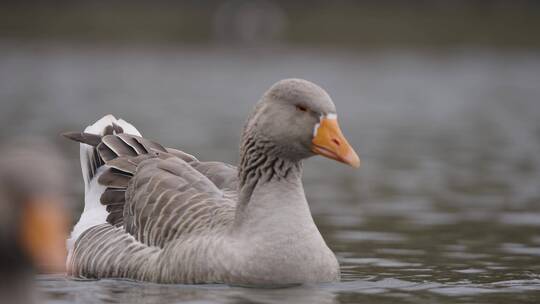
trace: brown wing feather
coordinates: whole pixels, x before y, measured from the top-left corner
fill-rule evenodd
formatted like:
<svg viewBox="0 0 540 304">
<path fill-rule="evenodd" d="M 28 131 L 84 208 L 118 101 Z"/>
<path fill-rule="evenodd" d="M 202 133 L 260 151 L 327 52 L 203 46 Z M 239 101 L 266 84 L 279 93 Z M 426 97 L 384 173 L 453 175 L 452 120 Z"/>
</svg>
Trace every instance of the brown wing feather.
<svg viewBox="0 0 540 304">
<path fill-rule="evenodd" d="M 104 144 L 110 149 L 118 156 L 137 156 L 138 154 L 135 150 L 134 148 L 127 144 L 117 136 L 115 135 L 107 135 L 102 138 L 102 143 Z"/>
<path fill-rule="evenodd" d="M 127 188 L 128 183 L 132 176 L 131 174 L 127 174 L 117 169 L 113 168 L 109 168 L 99 176 L 98 181 L 100 184 L 111 188 Z"/>
<path fill-rule="evenodd" d="M 122 140 L 128 145 L 132 147 L 136 152 L 138 154 L 147 154 L 149 151 L 145 149 L 145 147 L 136 140 L 134 139 L 132 135 L 126 134 L 118 134 L 117 136 Z"/>
<path fill-rule="evenodd" d="M 66 133 L 62 133 L 62 136 L 75 141 L 93 146 L 97 146 L 101 141 L 101 137 L 102 136 L 93 134 L 81 132 L 64 132 Z"/>
<path fill-rule="evenodd" d="M 125 189 L 121 189 L 107 188 L 102 195 L 100 199 L 100 200 L 103 205 L 115 204 L 123 204 L 125 201 Z"/>
<path fill-rule="evenodd" d="M 109 161 L 119 156 L 105 144 L 101 143 L 97 146 L 97 150 L 101 159 L 105 162 Z"/>
<path fill-rule="evenodd" d="M 157 143 L 139 136 L 132 136 L 133 139 L 137 141 L 140 145 L 142 145 L 149 154 L 152 150 L 155 150 L 163 152 L 167 152 L 165 148 L 161 145 Z"/>
</svg>

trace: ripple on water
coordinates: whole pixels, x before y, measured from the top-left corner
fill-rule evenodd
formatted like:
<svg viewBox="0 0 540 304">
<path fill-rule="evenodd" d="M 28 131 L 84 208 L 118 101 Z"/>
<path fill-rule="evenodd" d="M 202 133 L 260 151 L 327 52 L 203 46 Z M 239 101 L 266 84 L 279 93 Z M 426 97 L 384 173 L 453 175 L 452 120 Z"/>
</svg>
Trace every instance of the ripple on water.
<svg viewBox="0 0 540 304">
<path fill-rule="evenodd" d="M 353 241 L 368 241 L 390 243 L 397 243 L 405 241 L 407 239 L 403 235 L 396 233 L 384 232 L 372 231 L 350 230 L 339 230 L 334 233 L 335 237 L 342 240 Z"/>
<path fill-rule="evenodd" d="M 405 292 L 413 292 L 426 291 L 437 294 L 454 297 L 465 296 L 471 296 L 483 294 L 498 293 L 512 293 L 524 291 L 536 291 L 540 290 L 540 280 L 536 279 L 526 280 L 512 280 L 481 284 L 473 284 L 467 280 L 459 282 L 449 283 L 441 283 L 425 281 L 423 282 L 414 282 L 392 278 L 387 278 L 380 280 L 359 280 L 339 283 L 331 286 L 331 289 L 342 292 L 351 292 L 363 294 L 367 294 L 398 291 Z"/>
<path fill-rule="evenodd" d="M 501 245 L 501 250 L 504 252 L 518 254 L 525 255 L 540 256 L 540 247 L 530 247 L 526 245 L 522 244 L 512 243 L 505 243 Z"/>
<path fill-rule="evenodd" d="M 425 255 L 427 251 L 423 250 L 411 249 L 388 248 L 378 248 L 380 249 L 376 249 L 376 252 L 383 254 L 391 255 L 406 256 L 418 256 Z"/>
<path fill-rule="evenodd" d="M 362 223 L 362 219 L 360 216 L 350 215 L 327 215 L 323 218 L 335 227 L 357 227 Z"/>
<path fill-rule="evenodd" d="M 380 258 L 340 258 L 340 262 L 348 264 L 365 265 L 369 265 L 381 267 L 419 267 L 423 265 L 420 263 L 412 263 L 399 261 L 390 259 Z"/>
<path fill-rule="evenodd" d="M 487 271 L 484 269 L 473 268 L 469 268 L 467 269 L 459 269 L 453 270 L 454 272 L 466 274 L 472 274 L 483 273 Z"/>
<path fill-rule="evenodd" d="M 481 253 L 460 252 L 459 252 L 447 252 L 443 254 L 447 257 L 455 259 L 462 259 L 471 260 L 482 259 L 490 257 L 490 255 Z"/>
<path fill-rule="evenodd" d="M 488 293 L 505 292 L 507 291 L 502 290 L 486 288 L 469 286 L 459 286 L 453 287 L 449 287 L 442 287 L 430 289 L 430 293 L 431 292 L 448 296 L 469 296 L 483 294 Z"/>
<path fill-rule="evenodd" d="M 499 221 L 504 224 L 510 225 L 529 226 L 540 226 L 540 213 L 520 212 L 514 212 L 510 213 L 504 213 L 500 215 Z"/>
</svg>

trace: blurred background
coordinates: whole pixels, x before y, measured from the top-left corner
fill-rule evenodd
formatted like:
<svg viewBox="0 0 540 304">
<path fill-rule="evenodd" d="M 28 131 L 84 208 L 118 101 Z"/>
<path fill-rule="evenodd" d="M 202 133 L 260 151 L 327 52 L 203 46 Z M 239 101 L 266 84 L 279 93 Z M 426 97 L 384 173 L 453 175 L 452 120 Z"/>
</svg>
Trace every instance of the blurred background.
<svg viewBox="0 0 540 304">
<path fill-rule="evenodd" d="M 540 284 L 540 2 L 495 0 L 447 1 L 321 1 L 231 0 L 227 1 L 1 1 L 0 12 L 0 140 L 39 135 L 59 148 L 69 168 L 67 194 L 76 221 L 83 206 L 83 188 L 77 146 L 58 137 L 61 132 L 81 130 L 108 112 L 132 122 L 144 136 L 168 146 L 177 147 L 204 159 L 236 163 L 240 131 L 252 106 L 270 85 L 282 78 L 297 77 L 308 79 L 324 87 L 336 102 L 342 129 L 363 160 L 363 167 L 357 171 L 319 157 L 305 163 L 305 190 L 318 226 L 342 264 L 343 281 L 317 297 L 335 302 L 355 302 L 358 296 L 382 302 L 397 295 L 416 303 L 421 299 L 457 302 L 475 297 L 474 303 L 502 301 L 508 292 L 513 300 L 529 301 L 539 294 Z M 109 290 L 110 285 L 92 285 L 92 293 L 74 282 L 45 276 L 38 281 L 50 299 L 70 301 L 73 297 L 95 299 L 95 290 Z M 103 301 L 134 300 L 141 294 L 107 292 Z M 240 294 L 250 300 L 261 300 L 258 293 Z M 300 302 L 306 294 L 291 294 Z M 159 292 L 151 294 L 162 300 L 165 296 Z M 208 293 L 196 293 L 196 297 L 207 298 Z M 174 291 L 175 300 L 183 293 Z"/>
</svg>

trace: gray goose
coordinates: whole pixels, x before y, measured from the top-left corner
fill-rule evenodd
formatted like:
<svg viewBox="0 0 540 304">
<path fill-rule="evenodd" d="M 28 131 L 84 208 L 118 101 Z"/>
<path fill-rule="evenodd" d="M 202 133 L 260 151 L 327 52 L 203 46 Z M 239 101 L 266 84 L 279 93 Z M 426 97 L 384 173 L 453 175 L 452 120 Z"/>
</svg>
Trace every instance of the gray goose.
<svg viewBox="0 0 540 304">
<path fill-rule="evenodd" d="M 56 150 L 44 142 L 35 139 L 7 143 L 0 152 L 0 280 L 0 298 L 3 303 L 34 303 L 33 282 L 33 273 L 38 272 L 63 272 L 66 258 L 65 238 L 68 233 L 68 214 L 65 210 L 63 195 L 63 167 Z"/>
<path fill-rule="evenodd" d="M 274 84 L 262 97 L 247 120 L 242 134 L 239 168 L 220 162 L 203 162 L 184 152 L 162 146 L 141 136 L 134 126 L 109 114 L 81 132 L 64 133 L 67 138 L 80 142 L 81 162 L 85 184 L 85 208 L 69 240 L 68 274 L 84 278 L 124 278 L 162 283 L 223 283 L 239 285 L 273 285 L 336 281 L 340 276 L 339 265 L 335 256 L 325 243 L 312 218 L 302 184 L 302 160 L 317 154 L 357 167 L 360 163 L 359 158 L 340 131 L 335 107 L 329 95 L 320 87 L 308 81 L 299 79 L 285 79 Z"/>
</svg>

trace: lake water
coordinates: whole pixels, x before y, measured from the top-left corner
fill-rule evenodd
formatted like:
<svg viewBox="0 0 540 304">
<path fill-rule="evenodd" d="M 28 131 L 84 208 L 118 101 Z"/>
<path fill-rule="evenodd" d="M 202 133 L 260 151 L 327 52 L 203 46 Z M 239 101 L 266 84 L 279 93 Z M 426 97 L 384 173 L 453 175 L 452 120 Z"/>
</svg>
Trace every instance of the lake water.
<svg viewBox="0 0 540 304">
<path fill-rule="evenodd" d="M 75 210 L 82 209 L 82 181 L 79 170 L 77 146 L 58 138 L 59 131 L 78 130 L 109 112 L 133 122 L 146 137 L 197 155 L 200 159 L 236 162 L 239 133 L 249 110 L 266 88 L 283 77 L 302 77 L 320 84 L 328 90 L 336 103 L 343 131 L 364 162 L 358 171 L 326 159 L 314 158 L 305 162 L 305 190 L 317 224 L 328 243 L 341 261 L 342 282 L 277 289 L 255 289 L 216 285 L 162 285 L 113 280 L 79 281 L 56 275 L 37 276 L 37 284 L 46 303 L 394 303 L 540 303 L 540 53 L 520 51 L 494 51 L 478 49 L 433 50 L 353 51 L 300 49 L 293 48 L 257 49 L 202 47 L 85 46 L 16 44 L 5 42 L 0 45 L 0 123 L 2 138 L 30 134 L 48 137 L 63 149 L 71 167 L 70 198 Z"/>
</svg>

